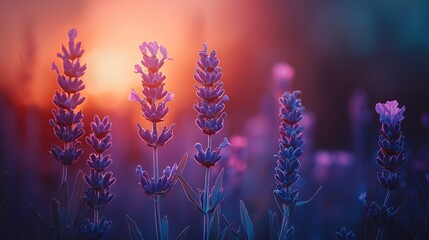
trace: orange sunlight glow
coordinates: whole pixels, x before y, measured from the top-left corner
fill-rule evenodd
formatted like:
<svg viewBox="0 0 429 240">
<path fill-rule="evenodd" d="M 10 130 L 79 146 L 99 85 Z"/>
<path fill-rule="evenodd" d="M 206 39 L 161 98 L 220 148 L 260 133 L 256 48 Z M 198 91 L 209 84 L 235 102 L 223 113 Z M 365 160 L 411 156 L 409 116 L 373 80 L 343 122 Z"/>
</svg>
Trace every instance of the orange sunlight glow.
<svg viewBox="0 0 429 240">
<path fill-rule="evenodd" d="M 86 74 L 86 83 L 87 91 L 95 95 L 108 95 L 114 98 L 115 102 L 123 100 L 123 96 L 127 96 L 133 84 L 133 80 L 137 78 L 133 71 L 133 67 L 134 63 L 132 58 L 125 52 L 120 49 L 110 48 L 105 48 L 101 47 L 93 50 L 88 50 L 86 54 L 86 60 L 88 68 Z"/>
</svg>

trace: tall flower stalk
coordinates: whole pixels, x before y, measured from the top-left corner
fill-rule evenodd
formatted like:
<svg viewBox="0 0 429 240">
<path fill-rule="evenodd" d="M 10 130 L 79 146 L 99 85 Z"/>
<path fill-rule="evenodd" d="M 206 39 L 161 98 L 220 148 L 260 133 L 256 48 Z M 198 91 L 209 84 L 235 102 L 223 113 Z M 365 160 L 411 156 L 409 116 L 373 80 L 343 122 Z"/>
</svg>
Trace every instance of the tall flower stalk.
<svg viewBox="0 0 429 240">
<path fill-rule="evenodd" d="M 100 120 L 100 118 L 96 115 L 93 122 L 91 124 L 92 133 L 86 138 L 86 142 L 91 146 L 94 152 L 90 154 L 86 164 L 90 167 L 90 173 L 85 176 L 85 180 L 89 187 L 83 196 L 83 200 L 89 207 L 93 209 L 93 221 L 87 218 L 82 226 L 85 234 L 88 239 L 101 239 L 110 226 L 111 222 L 104 217 L 99 218 L 99 213 L 100 209 L 106 207 L 114 197 L 114 194 L 110 194 L 110 189 L 116 180 L 113 176 L 113 172 L 102 173 L 109 167 L 112 162 L 111 156 L 104 153 L 111 147 L 111 122 L 107 116 Z"/>
<path fill-rule="evenodd" d="M 219 203 L 223 200 L 224 196 L 221 185 L 223 176 L 223 170 L 219 173 L 211 193 L 209 193 L 210 185 L 210 167 L 214 166 L 221 158 L 220 153 L 221 149 L 230 145 L 226 137 L 218 147 L 212 148 L 213 136 L 219 132 L 224 127 L 224 119 L 227 115 L 225 111 L 225 102 L 229 100 L 222 87 L 223 83 L 220 80 L 222 76 L 222 71 L 219 65 L 219 60 L 216 55 L 216 51 L 212 50 L 209 56 L 207 49 L 207 45 L 203 43 L 203 49 L 199 54 L 200 58 L 197 62 L 197 66 L 195 69 L 194 79 L 198 82 L 195 86 L 197 90 L 196 94 L 198 98 L 197 102 L 194 104 L 194 108 L 197 113 L 196 125 L 201 129 L 203 133 L 207 135 L 207 146 L 205 149 L 201 143 L 196 143 L 197 154 L 194 155 L 194 159 L 202 166 L 205 167 L 204 190 L 203 188 L 198 199 L 197 195 L 183 178 L 180 178 L 182 185 L 189 200 L 204 214 L 203 231 L 203 239 L 209 239 L 210 233 L 210 214 L 214 212 Z"/>
<path fill-rule="evenodd" d="M 279 116 L 281 121 L 279 129 L 280 133 L 278 153 L 274 156 L 277 160 L 277 165 L 275 171 L 276 188 L 273 192 L 274 196 L 283 218 L 280 226 L 276 225 L 278 222 L 276 215 L 270 212 L 270 227 L 271 239 L 285 240 L 290 240 L 294 238 L 294 227 L 290 225 L 290 218 L 296 206 L 300 206 L 310 202 L 320 189 L 307 201 L 298 201 L 299 190 L 293 188 L 294 183 L 299 179 L 298 171 L 300 167 L 299 157 L 303 154 L 302 145 L 303 144 L 302 133 L 303 128 L 299 123 L 302 118 L 302 112 L 304 108 L 299 97 L 300 91 L 286 92 L 279 99 L 280 108 L 279 109 Z"/>
<path fill-rule="evenodd" d="M 160 200 L 166 196 L 177 179 L 177 177 L 183 169 L 186 158 L 186 154 L 178 166 L 176 163 L 172 167 L 168 166 L 164 169 L 161 176 L 159 174 L 159 169 L 158 148 L 162 146 L 173 137 L 173 133 L 174 123 L 170 127 L 164 126 L 160 132 L 158 129 L 157 124 L 163 121 L 170 109 L 165 105 L 174 98 L 174 93 L 164 90 L 166 76 L 160 70 L 166 60 L 172 60 L 167 57 L 167 52 L 166 48 L 156 42 L 143 42 L 140 46 L 140 50 L 143 56 L 141 62 L 142 66 L 137 64 L 135 66 L 135 70 L 141 77 L 143 98 L 133 89 L 129 96 L 129 100 L 140 104 L 143 118 L 152 123 L 152 130 L 143 128 L 140 124 L 137 124 L 138 133 L 140 137 L 148 146 L 152 148 L 153 176 L 151 179 L 148 173 L 138 164 L 136 171 L 139 178 L 139 182 L 145 195 L 153 200 L 154 204 L 154 209 L 156 232 L 157 239 L 167 239 L 167 233 L 161 229 L 164 225 L 168 226 L 167 218 L 161 219 L 160 208 Z M 159 53 L 162 58 L 157 58 Z"/>
<path fill-rule="evenodd" d="M 50 204 L 51 208 L 51 225 L 45 221 L 34 206 L 30 204 L 33 219 L 44 239 L 72 239 L 77 232 L 78 226 L 83 220 L 83 217 L 86 210 L 85 205 L 81 200 L 83 189 L 82 185 L 83 179 L 83 171 L 78 171 L 71 196 L 68 194 L 67 179 L 67 167 L 74 164 L 83 153 L 79 139 L 84 135 L 83 124 L 83 115 L 81 110 L 76 112 L 76 108 L 84 102 L 85 98 L 80 93 L 85 87 L 82 78 L 86 69 L 86 65 L 81 65 L 80 60 L 84 52 L 81 42 L 74 43 L 78 33 L 76 29 L 70 29 L 68 33 L 69 42 L 66 48 L 63 44 L 61 53 L 56 54 L 62 61 L 62 73 L 57 65 L 53 63 L 51 69 L 57 73 L 57 82 L 62 91 L 56 91 L 52 101 L 58 108 L 52 110 L 54 118 L 49 120 L 50 125 L 52 126 L 55 134 L 63 144 L 53 144 L 50 151 L 54 158 L 62 164 L 63 168 L 58 200 L 53 197 Z"/>
<path fill-rule="evenodd" d="M 80 60 L 84 52 L 81 46 L 81 42 L 74 43 L 78 33 L 76 29 L 71 29 L 68 33 L 69 40 L 67 48 L 62 44 L 62 52 L 56 54 L 62 61 L 63 71 L 61 72 L 59 67 L 53 62 L 51 69 L 57 73 L 57 82 L 62 91 L 56 91 L 52 102 L 59 108 L 52 110 L 54 118 L 49 121 L 56 135 L 62 142 L 62 147 L 55 144 L 52 145 L 51 152 L 55 159 L 63 164 L 62 178 L 62 182 L 67 182 L 67 166 L 75 163 L 82 154 L 79 139 L 84 135 L 83 124 L 83 115 L 81 109 L 76 113 L 76 108 L 84 102 L 85 98 L 80 93 L 85 87 L 81 78 L 86 70 L 86 64 L 81 65 Z"/>
<path fill-rule="evenodd" d="M 383 228 L 387 223 L 391 221 L 398 211 L 402 208 L 403 204 L 402 204 L 395 210 L 391 207 L 389 207 L 389 201 L 392 191 L 398 188 L 400 184 L 399 172 L 398 168 L 404 165 L 405 161 L 404 152 L 404 137 L 401 131 L 401 123 L 404 117 L 405 106 L 398 108 L 398 103 L 395 99 L 394 101 L 388 101 L 385 103 L 377 103 L 375 107 L 376 112 L 379 114 L 379 120 L 381 124 L 380 136 L 378 141 L 379 149 L 377 153 L 376 163 L 381 167 L 381 171 L 376 175 L 381 186 L 387 190 L 385 198 L 381 206 L 374 201 L 368 204 L 366 200 L 366 193 L 362 193 L 359 198 L 363 203 L 364 210 L 369 217 L 371 217 L 378 226 L 377 236 L 377 240 L 382 239 L 383 232 Z"/>
</svg>

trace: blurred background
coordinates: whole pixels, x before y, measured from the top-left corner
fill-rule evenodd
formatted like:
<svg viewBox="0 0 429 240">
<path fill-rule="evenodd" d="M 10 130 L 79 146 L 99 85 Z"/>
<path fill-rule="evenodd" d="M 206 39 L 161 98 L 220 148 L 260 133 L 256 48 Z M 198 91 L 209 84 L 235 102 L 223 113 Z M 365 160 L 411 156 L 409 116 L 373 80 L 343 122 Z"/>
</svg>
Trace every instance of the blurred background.
<svg viewBox="0 0 429 240">
<path fill-rule="evenodd" d="M 0 152 L 0 172 L 8 172 L 9 180 L 1 195 L 9 195 L 9 204 L 1 224 L 2 237 L 6 239 L 37 239 L 41 237 L 32 221 L 28 205 L 32 202 L 45 218 L 49 219 L 49 199 L 58 197 L 62 166 L 48 152 L 52 143 L 59 144 L 48 122 L 52 115 L 52 97 L 57 88 L 55 72 L 50 70 L 51 62 L 61 62 L 55 55 L 67 41 L 67 30 L 77 27 L 85 52 L 83 59 L 88 68 L 84 77 L 86 88 L 83 93 L 87 98 L 82 107 L 87 134 L 94 115 L 109 115 L 112 122 L 113 146 L 110 151 L 114 162 L 110 168 L 117 180 L 111 191 L 117 196 L 101 214 L 114 221 L 105 239 L 125 239 L 128 235 L 125 215 L 131 216 L 137 223 L 146 239 L 152 239 L 154 232 L 152 202 L 146 198 L 137 184 L 136 164 L 151 170 L 151 150 L 138 137 L 135 125 L 144 121 L 138 105 L 127 100 L 131 88 L 141 89 L 139 75 L 134 73 L 134 64 L 139 63 L 141 56 L 138 46 L 144 41 L 157 41 L 168 48 L 168 56 L 175 60 L 166 62 L 163 71 L 167 77 L 166 89 L 175 93 L 175 100 L 169 103 L 170 111 L 165 124 L 176 123 L 175 136 L 160 152 L 161 167 L 178 162 L 185 151 L 191 155 L 183 175 L 194 188 L 203 188 L 204 169 L 192 159 L 195 142 L 205 142 L 205 137 L 194 124 L 196 114 L 191 106 L 196 100 L 193 73 L 203 43 L 216 50 L 222 66 L 224 87 L 229 98 L 225 128 L 213 140 L 216 145 L 226 136 L 233 145 L 223 153 L 219 167 L 227 168 L 224 183 L 226 195 L 222 210 L 226 217 L 238 227 L 240 222 L 238 208 L 240 198 L 246 203 L 253 221 L 258 239 L 267 239 L 268 210 L 278 211 L 273 198 L 275 155 L 278 136 L 277 98 L 286 90 L 302 90 L 302 103 L 306 108 L 303 121 L 305 142 L 299 181 L 300 199 L 307 199 L 323 184 L 323 189 L 311 204 L 295 210 L 291 225 L 295 226 L 297 239 L 333 239 L 335 231 L 344 226 L 357 232 L 358 238 L 372 237 L 376 230 L 365 217 L 358 197 L 361 192 L 367 192 L 370 200 L 382 201 L 385 193 L 377 181 L 375 157 L 380 126 L 374 109 L 375 103 L 396 99 L 406 107 L 403 131 L 406 138 L 407 163 L 402 172 L 403 186 L 392 194 L 392 204 L 396 206 L 408 196 L 409 202 L 390 232 L 404 239 L 424 238 L 425 205 L 418 199 L 429 192 L 424 175 L 429 169 L 429 77 L 429 2 L 424 0 L 404 1 L 371 1 L 332 0 L 288 1 L 284 0 L 150 1 L 143 0 L 123 1 L 96 1 L 0 0 L 0 7 Z M 186 225 L 191 225 L 189 239 L 199 239 L 202 231 L 202 215 L 186 198 L 180 186 L 176 185 L 171 192 L 161 203 L 162 215 L 167 214 L 170 222 L 170 236 L 176 236 Z M 89 172 L 85 159 L 91 150 L 85 145 L 85 152 L 77 164 L 69 169 L 70 179 L 80 170 Z"/>
</svg>

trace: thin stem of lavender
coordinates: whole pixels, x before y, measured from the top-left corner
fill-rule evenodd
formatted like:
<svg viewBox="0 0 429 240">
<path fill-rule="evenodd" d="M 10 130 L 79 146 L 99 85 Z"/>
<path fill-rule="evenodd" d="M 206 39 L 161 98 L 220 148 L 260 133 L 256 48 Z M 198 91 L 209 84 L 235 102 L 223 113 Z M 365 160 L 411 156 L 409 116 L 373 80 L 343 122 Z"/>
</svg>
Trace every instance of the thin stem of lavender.
<svg viewBox="0 0 429 240">
<path fill-rule="evenodd" d="M 160 197 L 157 195 L 155 195 L 154 198 L 154 207 L 155 223 L 157 239 L 160 240 L 161 240 L 161 224 L 160 205 L 159 206 Z M 153 172 L 156 183 L 158 182 L 158 150 L 155 146 L 153 149 Z M 154 129 L 155 132 L 156 130 L 156 123 L 153 123 Z"/>
<path fill-rule="evenodd" d="M 203 239 L 205 240 L 209 240 L 210 233 L 209 226 L 209 216 L 208 212 L 209 204 L 209 196 L 208 191 L 209 193 L 209 188 L 210 168 L 208 167 L 206 167 L 205 176 L 204 195 L 203 208 L 205 213 L 204 214 L 204 234 Z M 212 135 L 208 135 L 207 142 L 207 148 L 210 149 L 211 149 L 212 141 Z"/>
<path fill-rule="evenodd" d="M 391 190 L 388 190 L 384 201 L 383 205 L 387 207 L 388 202 L 391 194 Z"/>
<path fill-rule="evenodd" d="M 158 181 L 158 151 L 156 147 L 154 147 L 153 150 L 153 172 L 155 181 Z"/>
<path fill-rule="evenodd" d="M 160 208 L 159 201 L 160 199 L 158 195 L 155 195 L 154 198 L 154 206 L 155 224 L 156 230 L 157 240 L 161 240 L 161 221 Z"/>
<path fill-rule="evenodd" d="M 383 206 L 387 208 L 387 205 L 391 194 L 391 190 L 388 190 L 386 194 L 386 196 L 384 201 Z M 383 227 L 381 225 L 378 230 L 376 240 L 381 240 L 383 231 Z"/>
<path fill-rule="evenodd" d="M 62 182 L 66 182 L 67 180 L 67 165 L 64 164 L 63 166 L 62 177 Z"/>
<path fill-rule="evenodd" d="M 93 215 L 94 219 L 94 224 L 97 224 L 99 221 L 99 210 L 96 208 L 94 208 L 94 217 Z M 97 192 L 97 198 L 99 198 L 99 192 Z"/>
<path fill-rule="evenodd" d="M 208 135 L 207 142 L 208 140 L 208 148 L 210 148 L 211 150 L 212 144 L 212 136 L 214 135 Z"/>
<path fill-rule="evenodd" d="M 282 204 L 283 212 L 283 216 L 282 223 L 279 236 L 279 240 L 284 239 L 285 239 L 284 235 L 286 234 L 287 229 L 289 220 L 287 215 L 286 214 L 286 205 L 284 204 Z"/>
<path fill-rule="evenodd" d="M 204 214 L 204 240 L 208 240 L 209 238 L 210 233 L 209 232 L 209 223 L 208 204 L 209 200 L 208 198 L 209 184 L 210 168 L 206 166 L 205 177 L 204 195 L 203 208 L 205 213 Z"/>
<path fill-rule="evenodd" d="M 63 167 L 62 175 L 62 179 L 61 183 L 64 182 L 68 181 L 67 180 L 67 165 L 64 164 Z M 69 144 L 68 143 L 64 143 L 64 150 L 66 150 L 69 146 Z"/>
</svg>

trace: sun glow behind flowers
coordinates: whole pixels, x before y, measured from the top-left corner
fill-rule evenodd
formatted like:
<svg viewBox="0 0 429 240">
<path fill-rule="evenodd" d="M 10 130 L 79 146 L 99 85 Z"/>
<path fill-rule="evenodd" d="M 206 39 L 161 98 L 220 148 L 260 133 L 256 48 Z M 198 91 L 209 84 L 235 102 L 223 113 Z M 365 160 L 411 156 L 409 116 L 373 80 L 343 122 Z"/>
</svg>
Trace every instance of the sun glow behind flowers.
<svg viewBox="0 0 429 240">
<path fill-rule="evenodd" d="M 130 53 L 128 53 L 119 48 L 112 48 L 100 46 L 99 48 L 92 50 L 88 50 L 86 59 L 88 66 L 86 84 L 89 93 L 96 96 L 105 95 L 110 96 L 109 104 L 121 103 L 125 101 L 126 97 L 132 86 L 132 79 L 135 78 L 132 68 L 134 56 L 130 57 Z M 124 98 L 122 102 L 120 98 Z"/>
</svg>

